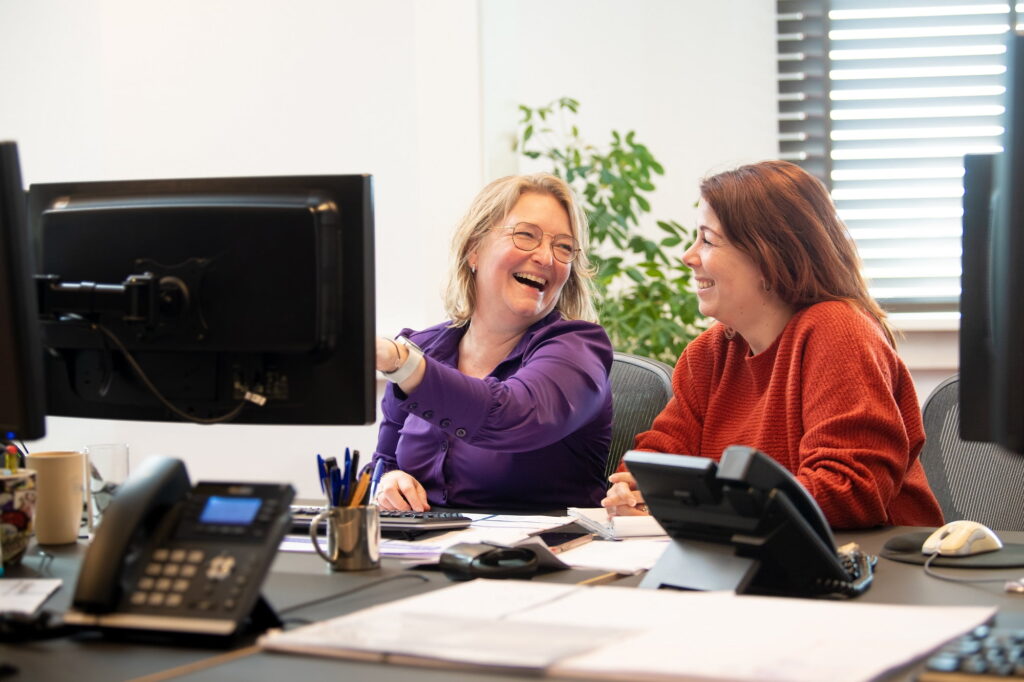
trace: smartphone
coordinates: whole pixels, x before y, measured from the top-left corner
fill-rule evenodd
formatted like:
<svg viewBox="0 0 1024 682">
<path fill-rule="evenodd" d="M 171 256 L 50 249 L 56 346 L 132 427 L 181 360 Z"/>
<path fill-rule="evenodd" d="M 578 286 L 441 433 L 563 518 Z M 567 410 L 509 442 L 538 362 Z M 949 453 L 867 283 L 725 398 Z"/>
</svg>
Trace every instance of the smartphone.
<svg viewBox="0 0 1024 682">
<path fill-rule="evenodd" d="M 594 539 L 594 534 L 583 531 L 566 531 L 555 529 L 553 530 L 536 533 L 534 537 L 539 537 L 547 546 L 553 554 L 560 553 L 587 543 Z"/>
</svg>

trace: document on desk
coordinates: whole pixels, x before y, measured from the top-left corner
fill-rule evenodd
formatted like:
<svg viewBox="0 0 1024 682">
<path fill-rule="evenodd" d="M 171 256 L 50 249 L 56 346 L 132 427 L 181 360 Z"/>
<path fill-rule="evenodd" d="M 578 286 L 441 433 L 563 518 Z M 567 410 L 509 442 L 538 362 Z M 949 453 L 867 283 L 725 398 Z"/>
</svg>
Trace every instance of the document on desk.
<svg viewBox="0 0 1024 682">
<path fill-rule="evenodd" d="M 468 528 L 440 533 L 430 533 L 420 540 L 402 540 L 386 538 L 381 541 L 381 556 L 423 563 L 437 563 L 442 552 L 453 544 L 464 542 L 487 542 L 512 546 L 535 533 L 569 523 L 573 519 L 563 516 L 467 514 L 473 521 Z M 278 549 L 288 552 L 314 552 L 312 544 L 307 535 L 288 535 Z"/>
<path fill-rule="evenodd" d="M 636 537 L 617 542 L 599 540 L 582 545 L 559 554 L 561 561 L 573 568 L 602 570 L 626 575 L 635 574 L 653 567 L 664 552 L 670 541 L 666 538 Z"/>
<path fill-rule="evenodd" d="M 13 578 L 6 578 L 0 581 L 0 611 L 32 614 L 62 585 L 62 580 L 58 578 L 20 579 Z"/>
<path fill-rule="evenodd" d="M 556 602 L 573 591 L 574 586 L 545 583 L 477 580 L 403 600 L 399 609 L 387 604 L 286 632 L 266 635 L 259 640 L 264 649 L 292 653 L 317 654 L 334 657 L 416 664 L 439 664 L 459 668 L 499 668 L 532 671 L 543 670 L 560 660 L 592 649 L 626 635 L 630 630 L 622 627 L 594 627 L 586 624 L 538 623 L 516 620 L 513 614 L 542 604 Z M 482 604 L 486 604 L 487 615 L 481 615 Z"/>
<path fill-rule="evenodd" d="M 608 540 L 615 540 L 629 537 L 666 536 L 667 534 L 654 517 L 649 515 L 631 516 L 617 516 L 609 518 L 607 511 L 603 508 L 581 508 L 571 507 L 567 509 L 571 520 L 578 523 L 589 531 L 595 533 Z"/>
<path fill-rule="evenodd" d="M 795 682 L 857 682 L 873 679 L 913 661 L 991 618 L 996 608 L 903 606 L 774 597 L 739 596 L 729 592 L 681 592 L 478 579 L 286 632 L 265 635 L 260 641 L 266 650 L 433 665 L 513 668 L 556 677 L 622 680 L 688 679 L 757 681 L 783 679 Z"/>
</svg>

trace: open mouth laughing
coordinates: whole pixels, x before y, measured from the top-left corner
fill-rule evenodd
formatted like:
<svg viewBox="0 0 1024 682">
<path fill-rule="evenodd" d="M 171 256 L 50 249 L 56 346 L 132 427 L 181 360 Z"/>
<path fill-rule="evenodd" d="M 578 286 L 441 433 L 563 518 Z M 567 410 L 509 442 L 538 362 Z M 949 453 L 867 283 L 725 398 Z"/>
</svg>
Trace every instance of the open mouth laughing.
<svg viewBox="0 0 1024 682">
<path fill-rule="evenodd" d="M 542 277 L 528 273 L 522 272 L 517 272 L 512 275 L 520 283 L 534 288 L 541 292 L 545 290 L 548 281 Z"/>
</svg>

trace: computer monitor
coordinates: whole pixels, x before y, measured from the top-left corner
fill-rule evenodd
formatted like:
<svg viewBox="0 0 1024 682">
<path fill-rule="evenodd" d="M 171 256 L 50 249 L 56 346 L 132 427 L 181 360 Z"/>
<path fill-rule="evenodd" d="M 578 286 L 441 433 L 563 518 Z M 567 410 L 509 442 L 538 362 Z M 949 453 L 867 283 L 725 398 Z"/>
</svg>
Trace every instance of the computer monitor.
<svg viewBox="0 0 1024 682">
<path fill-rule="evenodd" d="M 960 437 L 966 440 L 996 443 L 1014 452 L 1024 453 L 1024 36 L 1013 34 L 1008 42 L 1004 149 L 1000 154 L 968 156 L 965 160 L 960 320 Z"/>
<path fill-rule="evenodd" d="M 34 440 L 45 436 L 45 416 L 42 386 L 42 359 L 40 351 L 31 253 L 25 219 L 25 194 L 22 184 L 17 146 L 15 142 L 0 142 L 0 375 L 3 379 L 0 395 L 0 441 L 4 444 L 17 440 Z"/>
<path fill-rule="evenodd" d="M 225 178 L 34 184 L 29 188 L 28 220 L 38 253 L 38 294 L 42 320 L 48 414 L 90 418 L 281 424 L 367 424 L 375 420 L 374 331 L 374 250 L 371 177 L 363 175 Z"/>
</svg>

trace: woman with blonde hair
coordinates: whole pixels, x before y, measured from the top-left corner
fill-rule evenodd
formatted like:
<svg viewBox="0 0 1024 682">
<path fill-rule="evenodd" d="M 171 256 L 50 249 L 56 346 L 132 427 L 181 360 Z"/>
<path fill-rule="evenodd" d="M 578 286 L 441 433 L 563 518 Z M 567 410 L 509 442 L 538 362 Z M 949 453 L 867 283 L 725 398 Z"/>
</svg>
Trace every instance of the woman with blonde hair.
<svg viewBox="0 0 1024 682">
<path fill-rule="evenodd" d="M 547 509 L 570 505 L 595 506 L 604 494 L 603 472 L 611 435 L 611 395 L 608 379 L 613 351 L 605 331 L 597 324 L 591 297 L 591 274 L 585 248 L 588 240 L 586 219 L 569 186 L 554 175 L 536 174 L 501 178 L 487 185 L 476 197 L 453 237 L 451 269 L 445 299 L 449 321 L 421 331 L 403 330 L 396 339 L 377 339 L 377 367 L 391 382 L 382 401 L 383 416 L 374 459 L 384 470 L 375 498 L 381 508 L 423 511 L 432 505 Z"/>
<path fill-rule="evenodd" d="M 726 447 L 735 444 L 753 446 L 779 461 L 811 493 L 834 528 L 858 528 L 882 525 L 942 525 L 942 514 L 918 459 L 924 440 L 921 412 L 911 377 L 895 350 L 894 338 L 882 310 L 868 292 L 854 245 L 824 185 L 798 166 L 782 161 L 766 161 L 711 176 L 701 184 L 696 240 L 682 259 L 694 272 L 701 313 L 718 321 L 685 348 L 673 376 L 674 397 L 649 430 L 636 438 L 637 449 L 702 456 L 718 460 Z M 645 513 L 641 497 L 629 472 L 620 467 L 602 504 L 615 514 Z"/>
</svg>

